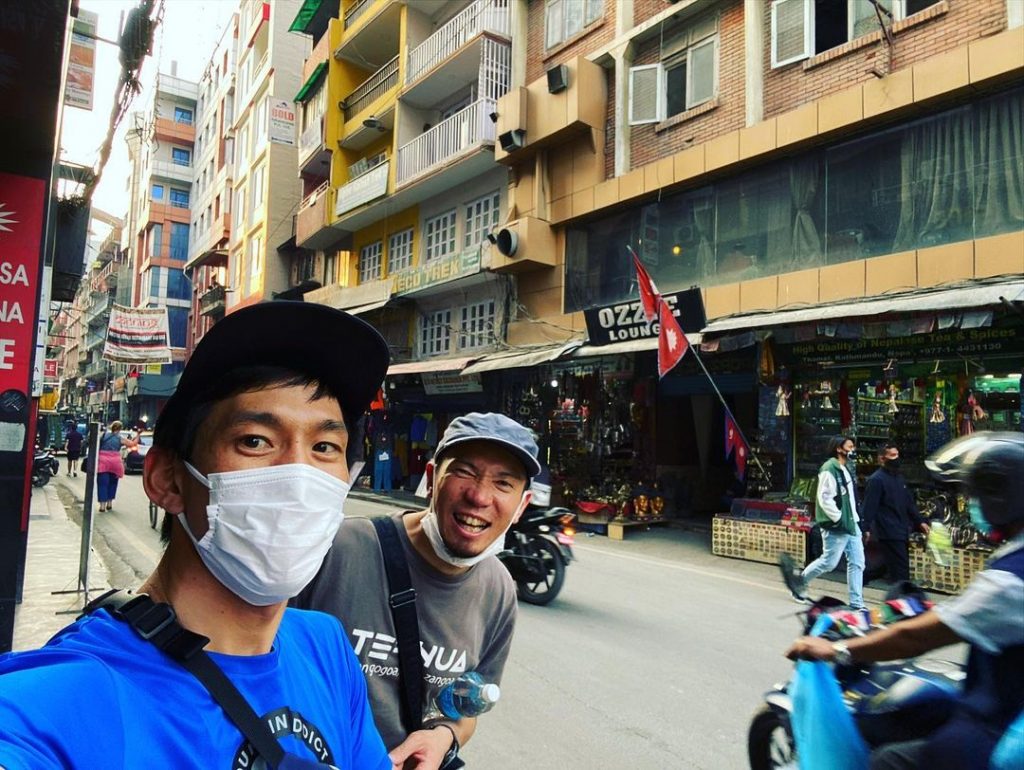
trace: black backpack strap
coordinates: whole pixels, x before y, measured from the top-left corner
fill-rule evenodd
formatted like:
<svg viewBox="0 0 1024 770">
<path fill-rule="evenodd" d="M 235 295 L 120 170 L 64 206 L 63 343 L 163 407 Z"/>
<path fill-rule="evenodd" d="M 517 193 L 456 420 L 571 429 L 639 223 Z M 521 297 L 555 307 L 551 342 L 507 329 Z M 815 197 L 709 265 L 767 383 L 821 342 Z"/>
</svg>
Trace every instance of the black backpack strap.
<svg viewBox="0 0 1024 770">
<path fill-rule="evenodd" d="M 100 608 L 106 609 L 112 616 L 129 624 L 139 636 L 153 644 L 181 665 L 198 679 L 263 759 L 273 768 L 279 768 L 285 760 L 285 752 L 266 724 L 255 712 L 245 698 L 204 650 L 209 639 L 186 629 L 178 623 L 174 609 L 168 604 L 155 602 L 145 594 L 133 595 L 125 591 L 116 589 L 106 593 L 87 605 L 83 614 L 89 614 Z M 310 767 L 323 766 L 318 763 L 302 763 Z"/>
<path fill-rule="evenodd" d="M 409 733 L 422 729 L 423 691 L 423 670 L 416 604 L 416 593 L 412 585 L 404 550 L 400 541 L 396 522 L 389 516 L 371 519 L 377 533 L 389 586 L 389 601 L 397 638 L 399 665 L 399 684 L 402 697 L 401 706 L 402 724 Z"/>
</svg>

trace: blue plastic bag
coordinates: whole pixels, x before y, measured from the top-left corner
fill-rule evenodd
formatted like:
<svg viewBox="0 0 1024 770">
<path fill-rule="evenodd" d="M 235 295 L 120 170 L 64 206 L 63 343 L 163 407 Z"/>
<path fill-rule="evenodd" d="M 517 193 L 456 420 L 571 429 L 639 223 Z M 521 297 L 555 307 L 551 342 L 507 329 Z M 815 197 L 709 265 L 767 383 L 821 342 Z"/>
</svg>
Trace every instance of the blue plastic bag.
<svg viewBox="0 0 1024 770">
<path fill-rule="evenodd" d="M 792 727 L 801 770 L 863 770 L 868 767 L 869 751 L 842 699 L 842 693 L 831 668 L 824 662 L 798 661 L 791 687 L 792 703 Z M 819 617 L 810 634 L 819 637 L 833 622 L 827 614 Z"/>
<path fill-rule="evenodd" d="M 997 745 L 990 761 L 990 770 L 1018 770 L 1024 766 L 1024 713 L 1023 711 L 1009 727 Z"/>
</svg>

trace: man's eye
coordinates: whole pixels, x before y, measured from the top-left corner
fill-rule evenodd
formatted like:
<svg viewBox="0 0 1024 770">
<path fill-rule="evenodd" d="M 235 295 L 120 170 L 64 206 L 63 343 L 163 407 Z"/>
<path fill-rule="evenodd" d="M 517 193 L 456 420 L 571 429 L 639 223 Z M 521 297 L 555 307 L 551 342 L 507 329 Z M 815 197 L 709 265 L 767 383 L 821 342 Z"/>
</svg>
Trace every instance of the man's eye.
<svg viewBox="0 0 1024 770">
<path fill-rule="evenodd" d="M 461 467 L 456 468 L 452 469 L 452 473 L 460 478 L 468 479 L 474 477 L 474 475 L 469 469 Z"/>
<path fill-rule="evenodd" d="M 266 439 L 260 436 L 252 435 L 241 437 L 240 442 L 245 448 L 256 449 L 261 448 L 267 445 Z"/>
<path fill-rule="evenodd" d="M 501 480 L 496 482 L 496 486 L 503 491 L 511 491 L 513 488 L 513 484 L 506 480 Z"/>
<path fill-rule="evenodd" d="M 324 441 L 314 444 L 313 449 L 314 452 L 321 453 L 342 452 L 343 448 L 337 444 L 331 442 Z"/>
</svg>

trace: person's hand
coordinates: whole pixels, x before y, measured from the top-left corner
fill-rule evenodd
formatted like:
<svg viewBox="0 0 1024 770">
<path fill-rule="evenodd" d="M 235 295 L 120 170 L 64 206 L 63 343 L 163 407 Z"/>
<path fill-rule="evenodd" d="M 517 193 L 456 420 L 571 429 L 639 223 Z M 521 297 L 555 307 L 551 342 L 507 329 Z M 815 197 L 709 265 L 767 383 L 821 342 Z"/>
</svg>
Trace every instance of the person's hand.
<svg viewBox="0 0 1024 770">
<path fill-rule="evenodd" d="M 923 522 L 919 526 L 920 531 L 926 536 L 928 536 L 930 532 L 930 527 L 927 523 Z"/>
<path fill-rule="evenodd" d="M 792 644 L 784 655 L 791 660 L 831 661 L 835 655 L 832 643 L 819 637 L 805 636 Z"/>
<path fill-rule="evenodd" d="M 452 734 L 449 730 L 442 728 L 420 730 L 413 732 L 398 746 L 388 754 L 396 770 L 438 770 L 448 750 L 452 744 Z"/>
</svg>

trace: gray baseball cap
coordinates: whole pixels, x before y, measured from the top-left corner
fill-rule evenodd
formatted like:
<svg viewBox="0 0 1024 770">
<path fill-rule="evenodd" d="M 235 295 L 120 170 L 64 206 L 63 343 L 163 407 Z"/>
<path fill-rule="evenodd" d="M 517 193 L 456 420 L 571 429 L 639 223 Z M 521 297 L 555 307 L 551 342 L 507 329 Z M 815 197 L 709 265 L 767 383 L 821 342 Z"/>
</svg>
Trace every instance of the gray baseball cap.
<svg viewBox="0 0 1024 770">
<path fill-rule="evenodd" d="M 500 413 L 481 413 L 475 412 L 456 418 L 449 424 L 435 450 L 434 461 L 439 461 L 445 451 L 458 444 L 470 441 L 489 441 L 500 445 L 519 459 L 524 466 L 529 479 L 540 473 L 541 467 L 538 459 L 539 449 L 530 431 L 519 423 Z"/>
</svg>

